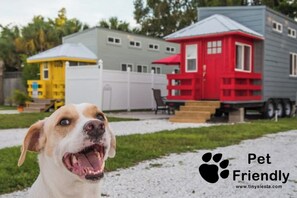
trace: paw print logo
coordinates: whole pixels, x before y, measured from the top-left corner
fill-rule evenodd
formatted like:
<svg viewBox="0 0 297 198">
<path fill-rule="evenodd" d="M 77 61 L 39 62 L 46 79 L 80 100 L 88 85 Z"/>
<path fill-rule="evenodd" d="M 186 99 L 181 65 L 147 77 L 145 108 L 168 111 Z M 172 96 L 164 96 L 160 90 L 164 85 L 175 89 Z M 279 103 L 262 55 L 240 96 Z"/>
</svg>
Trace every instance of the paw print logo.
<svg viewBox="0 0 297 198">
<path fill-rule="evenodd" d="M 200 166 L 199 169 L 200 174 L 204 180 L 205 180 L 210 183 L 216 183 L 219 179 L 219 177 L 226 179 L 229 175 L 229 170 L 226 169 L 229 164 L 229 160 L 222 160 L 221 162 L 222 157 L 222 153 L 218 153 L 213 156 L 212 155 L 209 151 L 208 153 L 205 153 L 202 157 L 202 159 L 205 163 Z M 211 161 L 212 158 L 213 164 Z"/>
</svg>

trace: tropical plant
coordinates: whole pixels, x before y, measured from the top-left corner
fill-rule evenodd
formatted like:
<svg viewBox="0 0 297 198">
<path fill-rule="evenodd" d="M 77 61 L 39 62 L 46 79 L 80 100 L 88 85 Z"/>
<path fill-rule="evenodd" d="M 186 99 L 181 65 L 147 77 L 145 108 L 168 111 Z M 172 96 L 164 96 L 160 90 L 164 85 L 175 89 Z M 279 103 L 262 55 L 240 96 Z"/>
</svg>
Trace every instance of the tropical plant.
<svg viewBox="0 0 297 198">
<path fill-rule="evenodd" d="M 13 99 L 14 103 L 20 106 L 24 106 L 27 100 L 28 101 L 32 99 L 24 92 L 17 89 L 15 91 L 14 89 L 13 95 Z"/>
<path fill-rule="evenodd" d="M 21 28 L 14 26 L 6 25 L 8 26 L 0 26 L 0 57 L 4 62 L 4 66 L 6 71 L 10 71 L 21 70 L 21 65 L 25 65 L 22 58 L 25 54 L 25 56 L 30 56 L 41 52 L 56 46 L 62 43 L 62 37 L 88 28 L 88 25 L 81 22 L 77 19 L 68 19 L 66 16 L 66 9 L 62 8 L 58 13 L 57 17 L 53 19 L 46 19 L 42 16 L 34 16 L 31 22 Z"/>
</svg>

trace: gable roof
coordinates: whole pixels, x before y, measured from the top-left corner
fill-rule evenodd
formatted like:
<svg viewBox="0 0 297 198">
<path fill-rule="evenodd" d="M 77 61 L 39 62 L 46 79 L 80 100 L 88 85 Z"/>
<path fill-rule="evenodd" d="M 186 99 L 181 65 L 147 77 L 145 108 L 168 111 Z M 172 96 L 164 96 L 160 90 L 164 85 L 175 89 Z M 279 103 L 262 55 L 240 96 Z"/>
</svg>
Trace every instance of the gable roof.
<svg viewBox="0 0 297 198">
<path fill-rule="evenodd" d="M 27 63 L 32 63 L 50 61 L 62 60 L 73 61 L 97 62 L 97 56 L 91 51 L 81 43 L 65 43 L 63 44 L 58 46 L 40 53 L 32 56 L 27 59 Z"/>
<path fill-rule="evenodd" d="M 255 31 L 223 15 L 215 14 L 196 23 L 164 37 L 167 40 L 177 40 L 189 38 L 193 37 L 208 36 L 214 34 L 218 34 L 234 32 L 241 32 L 257 38 L 260 39 L 264 39 L 263 35 L 262 35 Z"/>
</svg>

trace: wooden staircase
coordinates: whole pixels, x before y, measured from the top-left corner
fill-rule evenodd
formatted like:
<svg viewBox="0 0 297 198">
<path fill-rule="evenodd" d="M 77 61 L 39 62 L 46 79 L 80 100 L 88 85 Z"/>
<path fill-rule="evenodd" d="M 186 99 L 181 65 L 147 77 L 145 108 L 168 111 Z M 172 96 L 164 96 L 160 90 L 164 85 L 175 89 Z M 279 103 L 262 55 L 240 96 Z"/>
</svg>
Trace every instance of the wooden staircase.
<svg viewBox="0 0 297 198">
<path fill-rule="evenodd" d="M 27 105 L 28 106 L 24 108 L 24 112 L 45 112 L 50 109 L 50 108 L 54 106 L 55 100 L 49 99 L 33 99 L 33 102 L 28 103 Z"/>
<path fill-rule="evenodd" d="M 211 118 L 211 115 L 215 114 L 216 110 L 216 109 L 220 107 L 220 102 L 218 101 L 189 101 L 185 103 L 185 105 L 180 107 L 180 110 L 175 112 L 175 115 L 170 118 L 169 121 L 173 122 L 188 123 L 204 123 Z"/>
</svg>

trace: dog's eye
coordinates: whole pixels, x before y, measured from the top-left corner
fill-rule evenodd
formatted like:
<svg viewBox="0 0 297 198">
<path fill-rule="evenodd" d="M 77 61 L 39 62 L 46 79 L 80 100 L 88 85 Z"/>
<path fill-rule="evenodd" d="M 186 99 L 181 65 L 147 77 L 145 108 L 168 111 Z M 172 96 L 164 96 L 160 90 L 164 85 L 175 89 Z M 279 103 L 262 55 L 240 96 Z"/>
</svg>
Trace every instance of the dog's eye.
<svg viewBox="0 0 297 198">
<path fill-rule="evenodd" d="M 65 118 L 61 120 L 60 120 L 59 124 L 62 126 L 66 126 L 70 125 L 71 121 L 70 123 L 70 119 Z"/>
<path fill-rule="evenodd" d="M 96 117 L 98 120 L 103 121 L 105 120 L 104 116 L 101 114 L 97 114 Z"/>
</svg>

